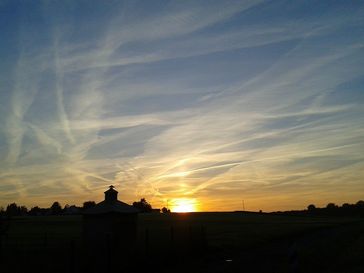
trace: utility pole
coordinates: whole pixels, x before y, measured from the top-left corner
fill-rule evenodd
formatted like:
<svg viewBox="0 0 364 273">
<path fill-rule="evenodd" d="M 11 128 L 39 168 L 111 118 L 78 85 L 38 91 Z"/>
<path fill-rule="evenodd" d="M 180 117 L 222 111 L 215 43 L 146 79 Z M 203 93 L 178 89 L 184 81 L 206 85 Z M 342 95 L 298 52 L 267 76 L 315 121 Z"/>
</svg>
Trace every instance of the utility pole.
<svg viewBox="0 0 364 273">
<path fill-rule="evenodd" d="M 245 204 L 243 199 L 242 201 L 243 211 L 245 211 Z"/>
</svg>

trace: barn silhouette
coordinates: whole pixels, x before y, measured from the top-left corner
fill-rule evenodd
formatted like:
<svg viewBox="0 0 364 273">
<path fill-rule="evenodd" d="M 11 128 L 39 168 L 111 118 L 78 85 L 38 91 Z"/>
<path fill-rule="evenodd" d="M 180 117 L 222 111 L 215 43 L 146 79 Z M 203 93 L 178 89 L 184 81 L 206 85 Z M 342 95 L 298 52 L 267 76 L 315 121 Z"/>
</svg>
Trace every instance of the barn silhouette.
<svg viewBox="0 0 364 273">
<path fill-rule="evenodd" d="M 139 210 L 117 199 L 118 191 L 111 185 L 108 190 L 104 192 L 105 196 L 104 200 L 93 207 L 86 210 L 83 215 L 83 235 L 85 250 L 87 258 L 90 262 L 90 272 L 100 272 L 104 271 L 111 272 L 112 263 L 116 263 L 123 260 L 128 260 L 135 247 L 137 228 L 137 217 Z"/>
</svg>

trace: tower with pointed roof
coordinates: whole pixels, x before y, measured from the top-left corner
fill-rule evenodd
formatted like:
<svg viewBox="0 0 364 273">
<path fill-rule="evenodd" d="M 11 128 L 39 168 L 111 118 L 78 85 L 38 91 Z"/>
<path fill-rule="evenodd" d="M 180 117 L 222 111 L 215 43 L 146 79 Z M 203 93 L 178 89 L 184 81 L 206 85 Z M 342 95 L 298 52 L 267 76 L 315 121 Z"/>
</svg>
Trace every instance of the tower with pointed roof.
<svg viewBox="0 0 364 273">
<path fill-rule="evenodd" d="M 117 197 L 118 193 L 115 189 L 114 191 L 114 186 L 112 185 L 110 185 L 108 190 L 104 192 L 105 196 L 105 201 L 108 202 L 112 202 L 117 201 Z"/>
</svg>

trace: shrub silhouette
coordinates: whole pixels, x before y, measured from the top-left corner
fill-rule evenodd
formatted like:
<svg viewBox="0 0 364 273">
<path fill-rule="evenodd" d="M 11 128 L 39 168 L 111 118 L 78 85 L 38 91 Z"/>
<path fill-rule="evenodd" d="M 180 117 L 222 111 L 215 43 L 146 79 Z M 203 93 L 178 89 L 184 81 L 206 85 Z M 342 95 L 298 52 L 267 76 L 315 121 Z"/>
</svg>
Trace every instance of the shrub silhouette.
<svg viewBox="0 0 364 273">
<path fill-rule="evenodd" d="M 133 202 L 133 206 L 138 209 L 142 212 L 151 212 L 152 210 L 152 206 L 147 202 L 145 198 L 143 198 L 138 202 Z"/>
<path fill-rule="evenodd" d="M 85 210 L 93 207 L 97 205 L 96 204 L 95 201 L 87 201 L 83 203 L 83 207 L 81 207 Z"/>
<path fill-rule="evenodd" d="M 59 202 L 55 201 L 52 205 L 50 209 L 51 209 L 52 216 L 53 215 L 58 215 L 62 213 L 62 208 Z"/>
</svg>

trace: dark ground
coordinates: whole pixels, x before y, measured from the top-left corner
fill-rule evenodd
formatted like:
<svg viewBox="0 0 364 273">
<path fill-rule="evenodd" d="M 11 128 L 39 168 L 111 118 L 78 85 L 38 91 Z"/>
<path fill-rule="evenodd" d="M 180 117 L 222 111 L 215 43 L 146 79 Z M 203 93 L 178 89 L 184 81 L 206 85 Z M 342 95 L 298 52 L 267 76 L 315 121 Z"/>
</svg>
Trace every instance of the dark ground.
<svg viewBox="0 0 364 273">
<path fill-rule="evenodd" d="M 216 264 L 212 263 L 206 272 L 298 272 L 319 272 L 324 273 L 333 272 L 364 272 L 364 222 L 358 222 L 332 227 L 325 227 L 291 236 L 274 240 L 271 242 L 263 245 L 259 245 L 242 251 L 232 252 L 226 255 L 225 261 L 221 261 Z"/>
<path fill-rule="evenodd" d="M 1 272 L 106 272 L 247 272 L 349 272 L 364 272 L 364 220 L 359 218 L 305 217 L 243 213 L 192 213 L 190 214 L 143 214 L 139 216 L 138 240 L 135 248 L 126 253 L 112 255 L 113 261 L 104 267 L 101 271 L 91 267 L 85 270 L 93 262 L 85 256 L 82 240 L 82 217 L 76 216 L 18 217 L 10 221 L 6 235 L 1 236 Z M 96 253 L 96 259 L 108 258 L 107 253 Z"/>
</svg>

